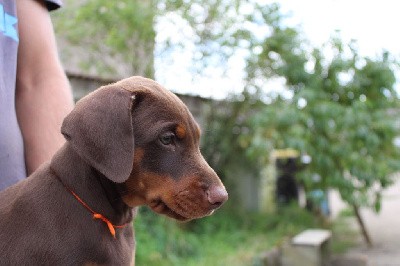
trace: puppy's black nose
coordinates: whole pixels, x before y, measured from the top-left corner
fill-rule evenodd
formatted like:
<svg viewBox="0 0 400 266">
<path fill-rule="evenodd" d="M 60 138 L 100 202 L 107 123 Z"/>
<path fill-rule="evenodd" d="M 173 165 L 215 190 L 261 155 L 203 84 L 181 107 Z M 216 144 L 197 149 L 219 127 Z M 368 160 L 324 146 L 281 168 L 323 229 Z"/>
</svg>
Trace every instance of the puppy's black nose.
<svg viewBox="0 0 400 266">
<path fill-rule="evenodd" d="M 228 198 L 228 194 L 226 190 L 223 186 L 212 186 L 206 191 L 206 195 L 209 202 L 212 206 L 213 209 L 215 209 L 221 206 Z"/>
</svg>

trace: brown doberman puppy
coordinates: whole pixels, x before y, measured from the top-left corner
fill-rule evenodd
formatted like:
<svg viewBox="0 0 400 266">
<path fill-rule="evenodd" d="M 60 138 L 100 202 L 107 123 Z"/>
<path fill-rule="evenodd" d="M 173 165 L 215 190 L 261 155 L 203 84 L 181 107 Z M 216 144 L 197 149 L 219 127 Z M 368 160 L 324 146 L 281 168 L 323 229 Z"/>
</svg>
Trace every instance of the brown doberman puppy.
<svg viewBox="0 0 400 266">
<path fill-rule="evenodd" d="M 61 130 L 67 141 L 51 160 L 26 179 L 0 193 L 0 265 L 129 265 L 134 259 L 134 233 L 131 225 L 137 206 L 146 204 L 154 211 L 181 221 L 185 221 L 209 215 L 227 200 L 228 195 L 219 178 L 202 157 L 199 148 L 200 129 L 187 108 L 179 98 L 152 80 L 139 77 L 132 77 L 98 89 L 78 102 L 74 110 L 65 118 Z"/>
</svg>

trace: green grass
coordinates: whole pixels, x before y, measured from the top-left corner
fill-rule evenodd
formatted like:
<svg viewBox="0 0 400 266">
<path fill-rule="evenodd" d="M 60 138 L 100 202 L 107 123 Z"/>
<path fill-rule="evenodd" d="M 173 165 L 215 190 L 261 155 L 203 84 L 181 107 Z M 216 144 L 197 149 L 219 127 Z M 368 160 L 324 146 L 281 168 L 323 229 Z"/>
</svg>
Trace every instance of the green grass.
<svg viewBox="0 0 400 266">
<path fill-rule="evenodd" d="M 292 236 L 307 228 L 321 227 L 320 221 L 309 213 L 301 209 L 293 207 L 288 207 L 277 213 L 269 214 L 257 214 L 245 212 L 234 212 L 226 210 L 222 210 L 210 217 L 184 224 L 180 224 L 166 218 L 154 214 L 146 208 L 142 208 L 135 222 L 135 228 L 137 244 L 136 257 L 136 265 L 158 265 L 162 266 L 175 265 L 195 266 L 210 265 L 226 265 L 233 266 L 252 265 L 255 260 L 260 253 L 280 244 L 286 238 Z"/>
<path fill-rule="evenodd" d="M 350 209 L 344 209 L 339 215 L 337 219 L 332 223 L 331 227 L 332 233 L 333 231 L 332 238 L 332 243 L 331 248 L 333 254 L 340 254 L 344 253 L 351 248 L 356 246 L 360 241 L 361 236 L 357 225 L 355 220 L 353 211 Z"/>
</svg>

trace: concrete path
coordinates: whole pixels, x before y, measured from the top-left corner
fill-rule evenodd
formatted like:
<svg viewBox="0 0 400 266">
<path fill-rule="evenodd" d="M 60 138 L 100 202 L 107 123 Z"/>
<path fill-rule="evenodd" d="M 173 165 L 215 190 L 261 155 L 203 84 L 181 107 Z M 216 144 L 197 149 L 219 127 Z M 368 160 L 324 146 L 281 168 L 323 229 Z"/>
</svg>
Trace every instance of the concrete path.
<svg viewBox="0 0 400 266">
<path fill-rule="evenodd" d="M 400 266 L 400 178 L 397 178 L 398 181 L 391 187 L 383 193 L 382 208 L 381 212 L 377 214 L 370 210 L 361 210 L 361 214 L 364 219 L 367 228 L 373 242 L 373 247 L 369 248 L 362 242 L 359 246 L 349 251 L 349 255 L 361 256 L 365 256 L 369 266 Z M 333 210 L 337 212 L 341 206 L 339 201 L 332 200 Z"/>
</svg>

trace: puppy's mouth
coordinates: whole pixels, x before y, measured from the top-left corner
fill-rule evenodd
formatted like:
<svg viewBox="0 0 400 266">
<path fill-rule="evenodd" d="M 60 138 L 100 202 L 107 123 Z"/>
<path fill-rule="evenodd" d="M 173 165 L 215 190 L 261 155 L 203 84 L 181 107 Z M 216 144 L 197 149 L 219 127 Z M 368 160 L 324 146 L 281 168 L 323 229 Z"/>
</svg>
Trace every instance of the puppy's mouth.
<svg viewBox="0 0 400 266">
<path fill-rule="evenodd" d="M 192 219 L 190 218 L 188 218 L 176 212 L 171 208 L 163 201 L 160 199 L 155 199 L 157 200 L 153 200 L 149 205 L 150 208 L 155 212 L 159 214 L 162 214 L 179 221 L 188 221 Z"/>
</svg>

